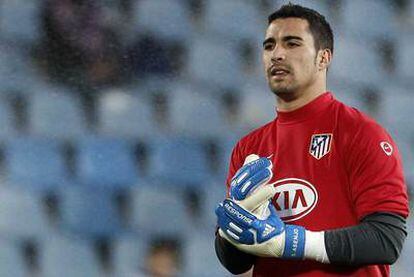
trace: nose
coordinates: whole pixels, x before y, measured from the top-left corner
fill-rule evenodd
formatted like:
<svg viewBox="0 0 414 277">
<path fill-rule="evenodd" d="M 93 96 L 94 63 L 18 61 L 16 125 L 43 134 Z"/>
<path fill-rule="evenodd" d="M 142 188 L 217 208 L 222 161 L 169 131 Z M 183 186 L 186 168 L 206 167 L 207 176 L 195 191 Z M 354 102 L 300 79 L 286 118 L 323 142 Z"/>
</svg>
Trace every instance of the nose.
<svg viewBox="0 0 414 277">
<path fill-rule="evenodd" d="M 274 49 L 273 50 L 271 60 L 274 63 L 279 62 L 285 60 L 286 57 L 284 49 L 280 45 L 276 45 Z"/>
</svg>

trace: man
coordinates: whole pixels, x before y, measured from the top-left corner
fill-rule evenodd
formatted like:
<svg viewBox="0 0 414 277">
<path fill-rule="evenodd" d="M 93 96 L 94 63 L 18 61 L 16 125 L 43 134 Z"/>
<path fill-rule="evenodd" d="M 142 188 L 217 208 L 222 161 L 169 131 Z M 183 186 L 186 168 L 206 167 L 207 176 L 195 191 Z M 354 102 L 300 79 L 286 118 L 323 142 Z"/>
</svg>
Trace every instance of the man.
<svg viewBox="0 0 414 277">
<path fill-rule="evenodd" d="M 275 120 L 255 130 L 240 140 L 233 149 L 227 183 L 228 197 L 216 209 L 219 227 L 215 243 L 217 256 L 223 265 L 234 274 L 241 274 L 253 268 L 253 276 L 389 276 L 389 265 L 395 262 L 399 255 L 406 235 L 406 218 L 408 214 L 408 201 L 400 156 L 394 142 L 387 132 L 373 120 L 357 110 L 337 101 L 331 93 L 326 90 L 327 71 L 333 55 L 333 33 L 324 17 L 315 11 L 301 6 L 289 4 L 284 6 L 269 16 L 265 39 L 263 43 L 263 59 L 265 72 L 270 89 L 275 94 L 278 115 Z"/>
</svg>

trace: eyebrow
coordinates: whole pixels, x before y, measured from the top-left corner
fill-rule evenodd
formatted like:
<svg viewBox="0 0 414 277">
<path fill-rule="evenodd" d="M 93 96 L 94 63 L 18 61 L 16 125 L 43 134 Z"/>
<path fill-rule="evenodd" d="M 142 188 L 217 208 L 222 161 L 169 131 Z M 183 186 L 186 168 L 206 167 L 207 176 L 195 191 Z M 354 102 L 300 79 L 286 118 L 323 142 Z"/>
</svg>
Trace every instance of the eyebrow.
<svg viewBox="0 0 414 277">
<path fill-rule="evenodd" d="M 296 40 L 303 41 L 303 38 L 302 38 L 298 36 L 294 36 L 288 35 L 290 36 L 286 36 L 282 38 L 283 41 Z M 268 38 L 263 41 L 263 46 L 268 43 L 274 43 L 277 41 L 272 37 Z"/>
</svg>

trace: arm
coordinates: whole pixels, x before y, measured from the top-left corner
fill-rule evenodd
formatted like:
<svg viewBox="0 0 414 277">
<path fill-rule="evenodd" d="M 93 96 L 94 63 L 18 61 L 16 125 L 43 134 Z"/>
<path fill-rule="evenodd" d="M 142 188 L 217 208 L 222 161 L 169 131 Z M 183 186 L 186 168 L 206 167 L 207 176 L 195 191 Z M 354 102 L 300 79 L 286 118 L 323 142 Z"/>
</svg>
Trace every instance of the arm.
<svg viewBox="0 0 414 277">
<path fill-rule="evenodd" d="M 215 243 L 215 248 L 216 254 L 220 262 L 227 270 L 233 274 L 241 274 L 249 270 L 253 265 L 255 261 L 256 257 L 252 255 L 243 252 L 239 250 L 220 236 L 220 235 L 216 234 Z"/>
<path fill-rule="evenodd" d="M 364 218 L 359 225 L 325 232 L 325 242 L 326 250 L 330 263 L 334 264 L 351 265 L 378 264 L 391 264 L 395 262 L 399 256 L 405 239 L 407 235 L 405 218 L 396 214 L 390 213 L 374 213 Z"/>
<path fill-rule="evenodd" d="M 405 219 L 397 214 L 387 213 L 375 213 L 364 218 L 359 225 L 350 227 L 326 231 L 312 232 L 300 226 L 284 224 L 277 215 L 273 206 L 269 204 L 271 213 L 267 219 L 260 219 L 232 200 L 227 199 L 216 210 L 219 220 L 219 235 L 240 250 L 255 256 L 302 260 L 304 259 L 313 260 L 323 263 L 329 263 L 341 265 L 357 266 L 371 264 L 392 264 L 398 258 L 405 238 L 407 234 L 406 229 Z"/>
</svg>

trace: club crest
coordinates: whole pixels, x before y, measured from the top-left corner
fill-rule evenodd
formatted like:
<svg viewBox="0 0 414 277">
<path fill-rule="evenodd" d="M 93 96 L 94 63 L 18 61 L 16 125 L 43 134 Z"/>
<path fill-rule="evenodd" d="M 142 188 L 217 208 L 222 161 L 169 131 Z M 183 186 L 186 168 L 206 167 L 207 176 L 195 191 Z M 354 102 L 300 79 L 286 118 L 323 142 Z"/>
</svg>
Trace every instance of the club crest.
<svg viewBox="0 0 414 277">
<path fill-rule="evenodd" d="M 320 159 L 324 156 L 329 153 L 331 149 L 332 135 L 333 134 L 316 134 L 312 136 L 310 146 L 309 153 L 315 158 L 319 160 Z"/>
</svg>

